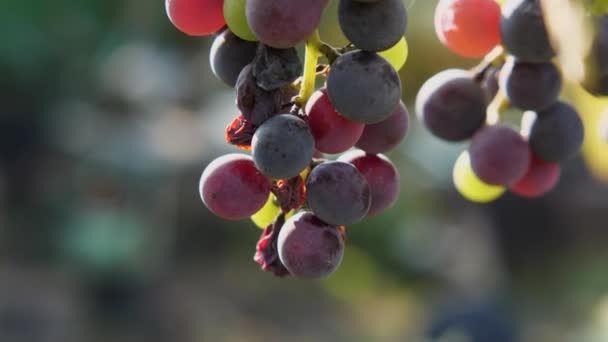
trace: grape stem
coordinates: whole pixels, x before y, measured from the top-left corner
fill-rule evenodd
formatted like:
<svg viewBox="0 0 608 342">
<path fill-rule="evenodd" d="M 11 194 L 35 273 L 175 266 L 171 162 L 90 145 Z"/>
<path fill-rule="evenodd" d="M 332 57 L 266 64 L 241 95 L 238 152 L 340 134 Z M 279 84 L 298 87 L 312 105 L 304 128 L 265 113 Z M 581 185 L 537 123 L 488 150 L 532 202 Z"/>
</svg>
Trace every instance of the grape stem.
<svg viewBox="0 0 608 342">
<path fill-rule="evenodd" d="M 317 66 L 318 60 L 321 56 L 325 56 L 331 65 L 341 54 L 333 47 L 321 41 L 318 31 L 316 30 L 307 40 L 305 44 L 305 50 L 304 71 L 300 86 L 300 91 L 294 102 L 301 108 L 305 107 L 306 103 L 315 91 L 315 85 L 317 74 Z"/>
</svg>

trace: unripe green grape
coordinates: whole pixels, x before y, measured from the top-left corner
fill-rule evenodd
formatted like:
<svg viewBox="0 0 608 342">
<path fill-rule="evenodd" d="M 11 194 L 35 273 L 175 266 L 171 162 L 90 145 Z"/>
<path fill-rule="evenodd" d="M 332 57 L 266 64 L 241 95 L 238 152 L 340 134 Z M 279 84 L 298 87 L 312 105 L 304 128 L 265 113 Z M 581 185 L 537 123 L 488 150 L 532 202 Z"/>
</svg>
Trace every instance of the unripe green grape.
<svg viewBox="0 0 608 342">
<path fill-rule="evenodd" d="M 274 194 L 271 193 L 269 196 L 267 201 L 263 207 L 256 213 L 250 218 L 256 226 L 262 229 L 264 229 L 274 222 L 280 211 L 279 205 Z"/>
<path fill-rule="evenodd" d="M 230 30 L 237 36 L 242 39 L 250 41 L 257 41 L 257 37 L 255 35 L 252 31 L 247 21 L 245 12 L 246 6 L 246 0 L 225 0 L 223 9 L 226 22 Z"/>
<path fill-rule="evenodd" d="M 490 185 L 480 180 L 475 174 L 471 166 L 468 151 L 463 151 L 455 163 L 453 173 L 453 181 L 457 190 L 462 196 L 471 201 L 479 203 L 486 203 L 497 199 L 506 191 L 506 187 Z"/>
<path fill-rule="evenodd" d="M 404 36 L 400 41 L 392 47 L 386 50 L 379 52 L 378 54 L 388 60 L 391 65 L 398 71 L 403 67 L 408 57 L 409 51 L 407 41 Z"/>
</svg>

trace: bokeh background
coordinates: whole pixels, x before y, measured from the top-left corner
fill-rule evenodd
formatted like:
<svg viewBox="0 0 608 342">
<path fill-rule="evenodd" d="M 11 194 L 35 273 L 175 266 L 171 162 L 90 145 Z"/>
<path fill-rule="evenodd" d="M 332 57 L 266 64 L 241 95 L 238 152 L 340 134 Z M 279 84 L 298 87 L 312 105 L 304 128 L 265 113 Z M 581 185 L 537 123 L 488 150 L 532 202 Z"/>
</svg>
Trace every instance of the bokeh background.
<svg viewBox="0 0 608 342">
<path fill-rule="evenodd" d="M 459 59 L 440 45 L 432 29 L 435 0 L 405 1 L 410 8 L 409 40 L 410 58 L 401 73 L 413 126 L 402 146 L 389 154 L 400 170 L 403 186 L 398 204 L 385 214 L 348 228 L 348 243 L 342 267 L 325 281 L 282 280 L 260 271 L 252 259 L 260 230 L 250 222 L 227 222 L 213 216 L 200 201 L 197 188 L 200 173 L 211 159 L 235 149 L 223 143 L 223 129 L 236 113 L 233 91 L 214 78 L 207 61 L 212 38 L 192 38 L 179 33 L 167 20 L 162 0 L 64 0 L 46 1 L 24 0 L 4 2 L 0 15 L 0 227 L 0 342 L 195 341 L 437 341 L 448 342 L 573 341 L 608 342 L 608 147 L 598 136 L 599 115 L 608 102 L 591 97 L 570 86 L 564 94 L 580 108 L 588 134 L 584 155 L 564 165 L 562 180 L 556 190 L 540 200 L 523 200 L 508 194 L 493 204 L 469 204 L 451 185 L 451 166 L 464 145 L 446 144 L 430 136 L 416 121 L 412 106 L 419 85 L 435 73 L 449 67 L 472 67 L 477 61 Z M 321 38 L 342 45 L 335 15 L 336 0 L 332 0 L 322 23 Z"/>
</svg>

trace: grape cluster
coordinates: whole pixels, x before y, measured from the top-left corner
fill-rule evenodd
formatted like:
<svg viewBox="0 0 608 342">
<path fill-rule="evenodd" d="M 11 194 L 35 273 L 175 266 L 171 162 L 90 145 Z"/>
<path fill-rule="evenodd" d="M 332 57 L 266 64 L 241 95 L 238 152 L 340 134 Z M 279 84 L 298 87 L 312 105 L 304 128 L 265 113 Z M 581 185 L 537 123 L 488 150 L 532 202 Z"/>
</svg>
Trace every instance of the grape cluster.
<svg viewBox="0 0 608 342">
<path fill-rule="evenodd" d="M 421 88 L 416 99 L 417 114 L 428 130 L 437 137 L 450 142 L 470 141 L 469 148 L 456 160 L 453 177 L 456 188 L 465 197 L 476 202 L 489 202 L 501 196 L 507 189 L 523 197 L 539 197 L 554 188 L 560 177 L 560 164 L 572 157 L 580 150 L 584 136 L 583 126 L 576 109 L 560 99 L 562 75 L 554 59 L 556 52 L 551 42 L 542 5 L 540 0 L 504 0 L 501 6 L 496 0 L 441 0 L 436 7 L 435 28 L 441 42 L 456 54 L 472 58 L 485 57 L 481 64 L 472 70 L 453 69 L 442 71 L 428 80 Z M 508 109 L 523 113 L 519 130 L 502 120 L 502 113 Z"/>
<path fill-rule="evenodd" d="M 368 216 L 378 214 L 393 206 L 398 197 L 399 175 L 394 165 L 383 153 L 392 149 L 403 140 L 408 129 L 408 112 L 401 100 L 401 81 L 397 72 L 407 59 L 407 44 L 404 36 L 407 25 L 407 11 L 401 0 L 339 0 L 338 22 L 350 44 L 339 49 L 321 41 L 316 30 L 328 0 L 166 0 L 167 13 L 174 25 L 184 33 L 197 36 L 216 34 L 210 53 L 211 69 L 217 77 L 236 90 L 236 103 L 239 113 L 227 127 L 225 133 L 227 142 L 252 154 L 232 153 L 215 159 L 205 168 L 198 187 L 204 204 L 215 214 L 225 219 L 234 220 L 249 218 L 264 231 L 258 243 L 254 259 L 263 269 L 279 276 L 290 275 L 308 278 L 323 278 L 334 272 L 340 264 L 344 252 L 345 226 L 356 223 Z M 304 65 L 300 61 L 295 46 L 305 43 Z M 324 154 L 343 154 L 335 160 L 324 159 Z M 316 90 L 317 78 L 326 79 Z"/>
</svg>

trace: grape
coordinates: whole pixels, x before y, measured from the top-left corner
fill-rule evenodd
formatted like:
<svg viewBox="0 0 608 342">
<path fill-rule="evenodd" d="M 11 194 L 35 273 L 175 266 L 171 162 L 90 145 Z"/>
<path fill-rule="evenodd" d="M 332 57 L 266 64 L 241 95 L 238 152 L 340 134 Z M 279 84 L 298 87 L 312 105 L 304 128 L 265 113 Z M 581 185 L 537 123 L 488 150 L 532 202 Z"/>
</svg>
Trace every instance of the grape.
<svg viewBox="0 0 608 342">
<path fill-rule="evenodd" d="M 173 25 L 181 31 L 189 35 L 198 36 L 210 35 L 220 30 L 225 24 L 225 20 L 223 14 L 223 0 L 166 0 L 165 5 L 166 11 L 169 18 Z"/>
<path fill-rule="evenodd" d="M 251 30 L 247 21 L 246 14 L 246 0 L 224 0 L 223 9 L 223 13 L 226 20 L 227 25 L 234 34 L 240 38 L 244 40 L 251 41 L 256 41 L 257 39 L 255 35 Z"/>
<path fill-rule="evenodd" d="M 510 185 L 518 181 L 524 176 L 528 169 L 530 161 L 530 149 L 527 143 L 520 134 L 511 128 L 502 124 L 491 126 L 487 126 L 476 133 L 471 142 L 469 149 L 471 164 L 475 174 L 484 182 L 493 185 Z"/>
<path fill-rule="evenodd" d="M 396 110 L 385 120 L 375 124 L 366 125 L 361 136 L 355 145 L 357 147 L 371 154 L 387 152 L 397 146 L 405 137 L 407 133 L 409 125 L 409 115 L 407 109 L 401 101 Z"/>
<path fill-rule="evenodd" d="M 210 62 L 212 71 L 216 77 L 223 81 L 231 87 L 235 86 L 239 75 L 243 68 L 249 64 L 254 58 L 256 54 L 257 44 L 252 42 L 246 41 L 241 39 L 232 33 L 229 29 L 225 29 L 215 38 L 210 51 Z"/>
<path fill-rule="evenodd" d="M 327 81 L 327 90 L 331 102 L 340 114 L 354 121 L 364 123 L 377 123 L 387 118 L 397 106 L 401 97 L 401 82 L 395 69 L 383 58 L 374 53 L 361 51 L 352 51 L 341 56 L 332 65 Z"/>
<path fill-rule="evenodd" d="M 270 91 L 265 90 L 258 86 L 253 75 L 253 68 L 251 64 L 243 69 L 236 82 L 236 103 L 244 118 L 248 120 L 254 125 L 258 126 L 270 117 L 282 111 L 282 105 L 289 102 L 293 94 L 290 87 L 283 88 Z"/>
<path fill-rule="evenodd" d="M 388 49 L 377 53 L 386 59 L 397 71 L 401 69 L 404 65 L 407 60 L 409 52 L 409 48 L 405 37 L 402 37 L 395 45 Z"/>
<path fill-rule="evenodd" d="M 457 54 L 462 56 L 475 58 L 482 57 L 488 53 L 501 42 L 500 31 L 500 6 L 493 0 L 441 0 L 438 4 L 435 11 L 435 30 L 440 40 L 444 45 Z"/>
<path fill-rule="evenodd" d="M 282 114 L 271 118 L 264 122 L 256 131 L 253 137 L 252 144 L 252 154 L 257 168 L 264 174 L 270 177 L 279 179 L 296 177 L 310 162 L 314 152 L 314 139 L 307 124 L 301 119 L 293 115 L 287 114 Z"/>
<path fill-rule="evenodd" d="M 370 188 L 364 176 L 351 164 L 337 161 L 331 161 L 319 165 L 314 168 L 309 175 L 307 181 L 307 200 L 309 206 L 315 214 L 322 220 L 328 223 L 338 225 L 346 225 L 355 223 L 363 219 L 367 214 L 369 210 L 371 201 Z"/>
<path fill-rule="evenodd" d="M 342 260 L 344 252 L 344 243 L 339 229 L 322 221 L 310 212 L 300 212 L 285 222 L 280 231 L 278 238 L 277 246 L 280 260 L 291 275 L 298 277 L 318 279 L 326 277 L 336 271 Z"/>
<path fill-rule="evenodd" d="M 482 90 L 467 71 L 459 69 L 448 69 L 437 74 L 425 82 L 419 91 L 416 100 L 416 111 L 419 118 L 429 130 L 432 133 L 438 137 L 448 141 L 461 141 L 471 138 L 475 132 L 483 126 L 486 119 L 486 101 Z"/>
<path fill-rule="evenodd" d="M 471 166 L 469 154 L 467 151 L 463 151 L 455 163 L 453 173 L 453 181 L 458 192 L 464 197 L 474 202 L 483 203 L 490 202 L 500 197 L 506 190 L 506 188 L 485 183 L 476 176 Z"/>
<path fill-rule="evenodd" d="M 312 0 L 304 1 L 282 0 L 246 0 L 246 17 L 251 29 L 261 42 L 275 48 L 288 48 L 293 47 L 306 39 L 312 34 L 319 24 L 322 12 L 328 0 Z"/>
<path fill-rule="evenodd" d="M 315 140 L 315 146 L 318 151 L 326 153 L 340 153 L 346 151 L 354 145 L 362 134 L 364 128 L 363 124 L 351 121 L 340 115 L 337 112 L 329 100 L 326 89 L 322 89 L 315 92 L 309 100 L 306 106 L 306 112 L 308 116 L 308 122 Z"/>
<path fill-rule="evenodd" d="M 530 130 L 529 136 L 529 140 L 532 151 L 541 159 L 548 162 L 561 162 L 572 157 L 580 150 L 584 136 L 584 127 L 575 109 L 571 106 L 563 102 L 557 102 L 547 109 L 537 113 L 537 117 Z"/>
<path fill-rule="evenodd" d="M 206 167 L 200 179 L 199 188 L 201 198 L 205 205 L 215 214 L 225 219 L 235 220 L 248 218 L 262 208 L 267 200 L 271 185 L 268 179 L 257 170 L 251 157 L 246 155 L 233 153 L 225 155 L 214 160 Z"/>
<path fill-rule="evenodd" d="M 398 172 L 394 165 L 386 156 L 382 155 L 367 154 L 363 151 L 355 150 L 343 155 L 337 160 L 353 164 L 357 169 L 366 179 L 370 187 L 371 197 L 371 204 L 367 216 L 371 216 L 376 215 L 392 207 L 395 203 L 398 197 L 400 185 L 400 177 Z"/>
<path fill-rule="evenodd" d="M 523 61 L 532 62 L 548 62 L 556 55 L 551 45 L 547 30 L 545 26 L 540 0 L 507 0 L 502 7 L 502 14 L 500 26 L 501 30 L 502 42 L 510 54 Z"/>
<path fill-rule="evenodd" d="M 502 68 L 502 65 L 498 66 L 491 66 L 489 71 L 485 75 L 483 79 L 482 85 L 482 89 L 484 92 L 487 102 L 490 103 L 494 99 L 497 94 L 499 90 L 499 75 Z"/>
<path fill-rule="evenodd" d="M 368 3 L 359 2 L 351 0 L 340 0 L 338 10 L 340 27 L 345 35 L 357 48 L 368 51 L 380 51 L 389 49 L 399 41 L 406 32 L 407 24 L 407 12 L 401 0 L 385 0 Z"/>
<path fill-rule="evenodd" d="M 258 86 L 268 91 L 289 85 L 295 81 L 302 73 L 303 67 L 295 48 L 281 49 L 275 49 L 261 44 L 257 52 L 256 57 L 253 63 L 253 74 Z"/>
<path fill-rule="evenodd" d="M 253 215 L 252 214 L 251 219 L 258 228 L 264 229 L 274 222 L 278 215 L 281 211 L 280 207 L 275 195 L 271 192 L 267 200 L 267 201 L 261 209 Z M 294 215 L 295 211 L 291 209 L 285 216 L 286 219 L 288 219 Z"/>
<path fill-rule="evenodd" d="M 512 105 L 524 110 L 541 110 L 547 108 L 556 101 L 561 90 L 562 84 L 560 72 L 554 64 L 549 62 L 545 63 L 533 63 L 521 62 L 511 59 L 506 63 L 501 72 L 500 77 L 500 83 Z"/>
<path fill-rule="evenodd" d="M 554 188 L 558 182 L 560 177 L 560 167 L 558 164 L 545 162 L 532 153 L 531 156 L 530 166 L 525 176 L 511 187 L 510 190 L 514 193 L 524 197 L 539 197 L 545 194 Z"/>
</svg>

